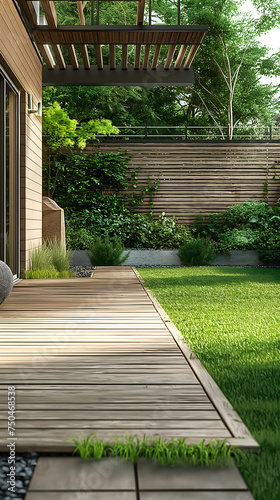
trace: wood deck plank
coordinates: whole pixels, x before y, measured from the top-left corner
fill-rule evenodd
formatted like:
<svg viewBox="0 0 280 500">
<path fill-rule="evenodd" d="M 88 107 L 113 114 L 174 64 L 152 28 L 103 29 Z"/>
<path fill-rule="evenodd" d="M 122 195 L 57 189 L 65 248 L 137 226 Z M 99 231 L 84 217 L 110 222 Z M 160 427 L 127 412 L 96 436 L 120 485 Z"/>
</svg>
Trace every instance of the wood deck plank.
<svg viewBox="0 0 280 500">
<path fill-rule="evenodd" d="M 24 280 L 17 284 L 9 298 L 0 308 L 0 411 L 7 409 L 7 385 L 16 385 L 17 446 L 20 451 L 35 450 L 45 452 L 73 451 L 73 444 L 62 441 L 70 435 L 76 436 L 81 428 L 86 433 L 96 432 L 100 437 L 122 436 L 126 433 L 151 436 L 174 437 L 190 437 L 189 443 L 198 443 L 204 438 L 208 443 L 211 438 L 221 439 L 226 438 L 243 440 L 242 436 L 232 433 L 227 419 L 223 419 L 196 374 L 195 366 L 188 362 L 178 340 L 169 329 L 132 268 L 125 266 L 121 268 L 99 268 L 93 272 L 93 278 L 80 278 L 52 280 Z M 5 419 L 0 416 L 0 428 L 4 430 Z M 250 435 L 243 438 L 251 445 Z"/>
</svg>

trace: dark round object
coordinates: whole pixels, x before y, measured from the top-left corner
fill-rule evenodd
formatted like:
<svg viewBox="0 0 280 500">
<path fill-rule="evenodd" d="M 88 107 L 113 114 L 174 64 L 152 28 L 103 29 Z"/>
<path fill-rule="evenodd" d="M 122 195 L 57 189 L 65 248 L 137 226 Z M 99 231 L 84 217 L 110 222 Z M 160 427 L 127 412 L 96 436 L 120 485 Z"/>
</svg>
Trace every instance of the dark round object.
<svg viewBox="0 0 280 500">
<path fill-rule="evenodd" d="M 9 266 L 2 261 L 0 261 L 0 304 L 8 297 L 12 290 L 13 286 L 13 274 Z"/>
</svg>

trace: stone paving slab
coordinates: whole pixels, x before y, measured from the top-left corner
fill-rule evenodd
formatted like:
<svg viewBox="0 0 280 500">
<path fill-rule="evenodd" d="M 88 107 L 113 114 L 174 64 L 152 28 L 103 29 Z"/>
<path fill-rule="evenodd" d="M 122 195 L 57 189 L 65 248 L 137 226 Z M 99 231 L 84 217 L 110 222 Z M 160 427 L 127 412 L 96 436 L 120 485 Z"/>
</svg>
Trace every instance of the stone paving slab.
<svg viewBox="0 0 280 500">
<path fill-rule="evenodd" d="M 143 460 L 139 460 L 137 465 L 138 471 L 138 481 L 140 490 L 192 490 L 242 490 L 247 491 L 247 486 L 244 480 L 233 462 L 230 467 L 219 467 L 215 468 L 211 467 L 174 467 L 168 466 L 164 467 L 153 461 Z"/>
<path fill-rule="evenodd" d="M 164 492 L 160 491 L 161 492 L 140 492 L 139 500 L 254 500 L 250 492 L 230 491 L 219 492 L 215 491 L 211 492 L 205 492 L 199 491 L 195 492 L 185 491 L 178 492 L 174 491 L 168 491 Z M 44 498 L 39 500 L 45 500 Z M 57 500 L 56 498 L 53 500 Z"/>
<path fill-rule="evenodd" d="M 31 480 L 28 491 L 40 491 L 44 492 L 51 491 L 100 491 L 104 490 L 113 491 L 135 491 L 135 482 L 134 465 L 129 462 L 123 462 L 119 459 L 107 458 L 96 461 L 92 460 L 84 461 L 77 457 L 40 457 Z"/>
<path fill-rule="evenodd" d="M 33 492 L 29 492 L 25 498 L 25 500 L 137 500 L 136 492 L 126 492 L 118 491 L 116 497 L 116 492 L 99 492 L 49 492 L 41 492 L 35 491 Z"/>
<path fill-rule="evenodd" d="M 137 465 L 114 458 L 105 458 L 99 461 L 89 460 L 84 462 L 78 457 L 40 457 L 32 478 L 25 500 L 254 500 L 236 466 L 232 463 L 230 467 L 213 468 L 185 466 L 181 467 L 161 466 L 156 462 L 145 460 L 139 460 Z"/>
</svg>

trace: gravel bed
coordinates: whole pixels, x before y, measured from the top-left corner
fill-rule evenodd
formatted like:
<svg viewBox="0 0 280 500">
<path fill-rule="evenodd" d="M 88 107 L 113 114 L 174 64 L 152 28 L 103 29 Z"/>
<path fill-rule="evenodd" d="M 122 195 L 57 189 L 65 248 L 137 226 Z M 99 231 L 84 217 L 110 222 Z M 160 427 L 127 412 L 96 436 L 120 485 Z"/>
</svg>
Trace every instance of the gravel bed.
<svg viewBox="0 0 280 500">
<path fill-rule="evenodd" d="M 8 462 L 9 455 L 0 454 L 0 496 L 1 500 L 24 500 L 31 478 L 38 459 L 38 454 L 33 452 L 29 452 L 21 455 L 17 454 L 15 460 L 15 494 L 7 489 L 11 486 L 6 482 L 10 477 L 6 475 L 10 472 L 10 466 Z"/>
<path fill-rule="evenodd" d="M 89 278 L 94 270 L 95 269 L 91 266 L 71 266 L 71 271 L 75 273 L 75 277 L 80 278 L 84 278 L 82 277 Z"/>
<path fill-rule="evenodd" d="M 94 270 L 95 269 L 89 266 L 71 266 L 71 270 L 75 273 L 75 277 L 80 278 L 89 278 Z M 176 265 L 145 265 L 141 264 L 143 265 L 132 266 L 138 268 L 181 268 L 188 267 L 190 266 Z M 212 265 L 210 266 L 194 266 L 197 267 L 222 267 L 241 268 L 245 267 L 248 268 L 255 268 L 253 267 L 262 268 L 280 268 L 280 266 L 260 266 L 262 265 L 257 266 L 245 265 L 241 266 L 235 265 L 237 266 L 226 266 L 216 265 Z"/>
</svg>

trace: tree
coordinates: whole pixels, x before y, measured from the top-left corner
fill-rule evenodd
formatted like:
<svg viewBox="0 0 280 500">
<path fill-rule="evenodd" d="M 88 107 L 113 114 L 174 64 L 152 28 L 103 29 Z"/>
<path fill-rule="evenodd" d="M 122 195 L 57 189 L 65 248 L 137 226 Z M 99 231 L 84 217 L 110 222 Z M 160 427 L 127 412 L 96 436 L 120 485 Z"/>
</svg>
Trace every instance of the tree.
<svg viewBox="0 0 280 500">
<path fill-rule="evenodd" d="M 279 105 L 276 99 L 277 88 L 272 85 L 259 83 L 262 75 L 269 76 L 280 72 L 280 55 L 270 56 L 268 49 L 257 41 L 260 30 L 260 20 L 255 20 L 248 14 L 240 14 L 241 0 L 181 0 L 181 24 L 205 24 L 209 26 L 209 32 L 194 61 L 195 83 L 194 88 L 182 87 L 150 88 L 128 87 L 61 87 L 44 90 L 44 103 L 58 101 L 62 108 L 66 109 L 71 119 L 79 119 L 79 123 L 106 117 L 118 125 L 202 125 L 206 126 L 215 125 L 223 133 L 229 127 L 231 131 L 235 123 L 246 126 L 250 124 L 271 124 L 274 115 L 279 112 Z M 100 23 L 115 24 L 123 24 L 126 18 L 127 24 L 134 24 L 136 16 L 136 4 L 129 2 L 122 2 L 125 15 L 118 2 L 102 2 L 100 6 Z M 153 0 L 153 22 L 177 23 L 177 0 Z M 57 2 L 59 23 L 79 23 L 76 5 L 67 4 L 67 8 Z M 268 0 L 268 8 L 264 0 L 254 0 L 260 11 L 261 17 L 270 10 L 277 0 Z M 234 93 L 230 92 L 227 84 L 229 64 L 232 78 L 238 67 L 239 69 L 234 88 Z M 168 48 L 162 45 L 159 62 L 163 62 Z M 85 8 L 86 23 L 90 23 L 90 7 L 89 2 Z M 263 25 L 262 30 L 268 29 L 277 23 L 276 13 L 270 24 Z M 103 47 L 105 65 L 109 62 L 108 47 Z M 95 53 L 93 48 L 89 46 L 90 60 L 95 64 Z M 116 57 L 120 62 L 121 50 L 116 46 Z M 129 55 L 129 62 L 133 64 L 133 50 Z M 231 100 L 232 112 L 229 119 L 229 100 Z M 178 45 L 175 57 L 180 49 Z M 230 123 L 233 116 L 234 124 Z M 221 42 L 222 35 L 224 46 Z"/>
<path fill-rule="evenodd" d="M 62 109 L 59 103 L 55 101 L 47 108 L 43 107 L 43 134 L 47 136 L 47 142 L 50 150 L 48 170 L 48 196 L 52 196 L 55 188 L 59 172 L 62 167 L 61 163 L 55 161 L 57 154 L 61 148 L 72 148 L 76 145 L 81 151 L 86 147 L 87 141 L 96 139 L 96 134 L 110 135 L 111 133 L 118 134 L 120 130 L 113 126 L 110 120 L 100 119 L 92 120 L 83 123 L 77 128 L 79 122 L 75 119 L 70 119 L 66 111 Z M 52 175 L 54 170 L 54 183 L 52 193 L 50 189 Z"/>
</svg>

